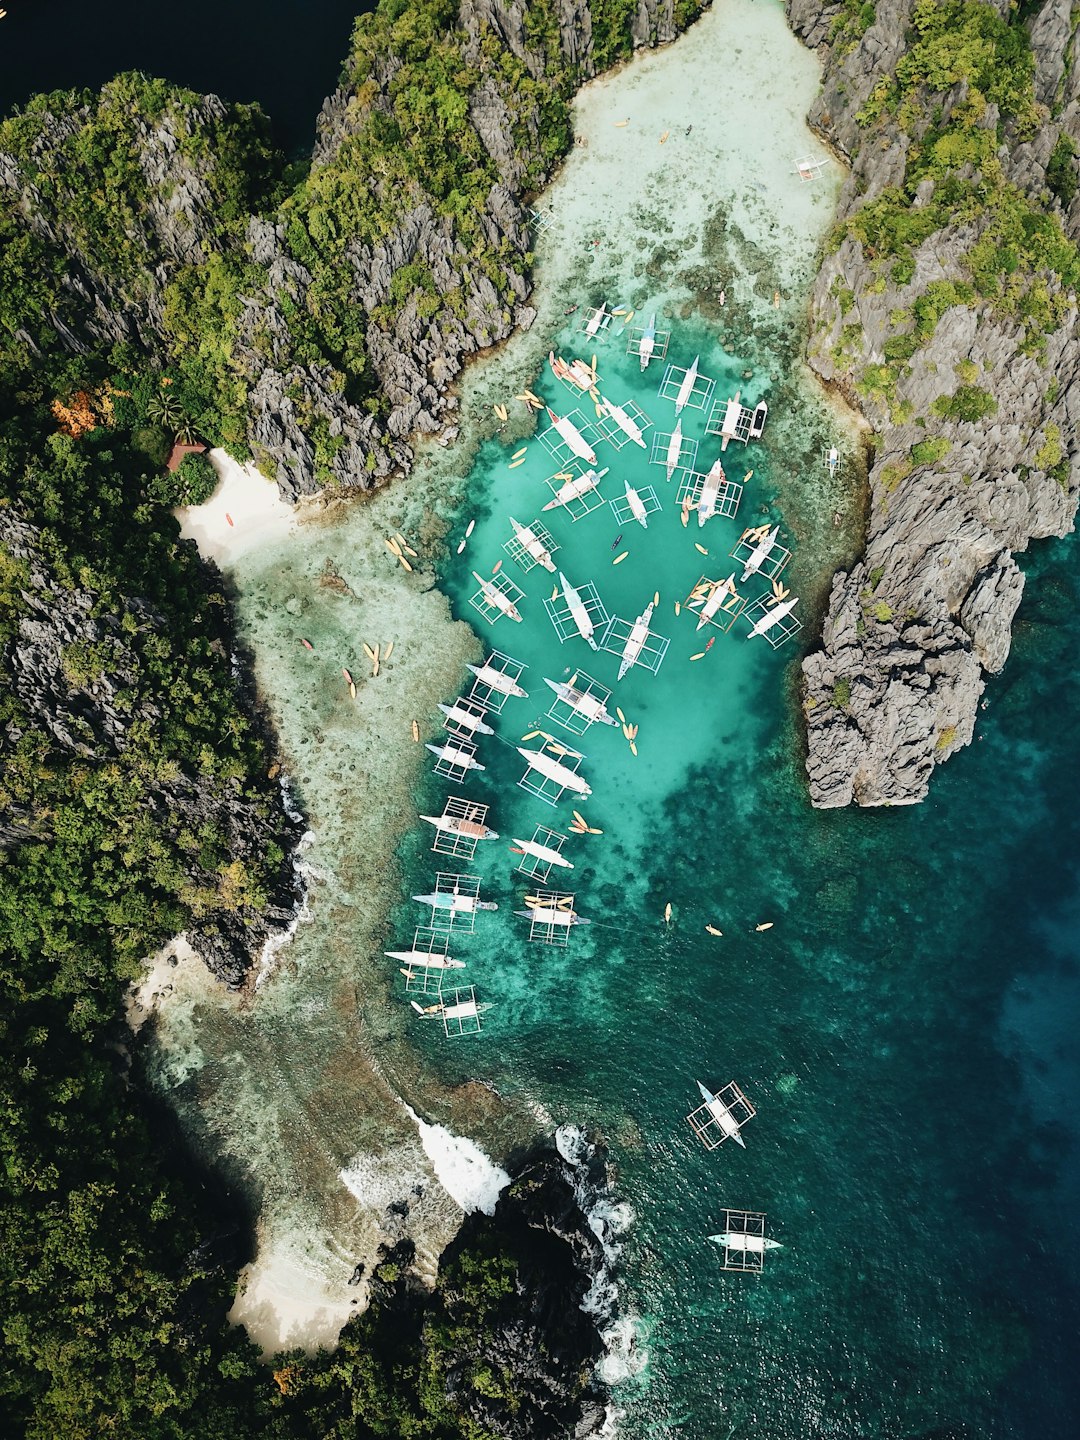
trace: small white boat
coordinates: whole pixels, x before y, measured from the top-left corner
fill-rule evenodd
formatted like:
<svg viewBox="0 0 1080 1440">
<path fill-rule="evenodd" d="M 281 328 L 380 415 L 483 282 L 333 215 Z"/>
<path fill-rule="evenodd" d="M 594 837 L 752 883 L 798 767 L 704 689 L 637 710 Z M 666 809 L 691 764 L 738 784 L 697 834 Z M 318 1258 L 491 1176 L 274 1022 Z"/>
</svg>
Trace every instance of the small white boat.
<svg viewBox="0 0 1080 1440">
<path fill-rule="evenodd" d="M 579 593 L 560 571 L 559 579 L 564 597 L 575 625 L 582 638 L 596 651 L 597 645 L 593 637 L 595 626 Z"/>
<path fill-rule="evenodd" d="M 495 911 L 499 908 L 497 902 L 483 901 L 473 895 L 460 894 L 456 891 L 439 891 L 426 894 L 413 896 L 414 901 L 431 906 L 435 909 L 464 914 L 474 914 L 480 911 Z"/>
<path fill-rule="evenodd" d="M 596 464 L 596 454 L 577 428 L 568 417 L 560 417 L 551 408 L 547 406 L 549 418 L 553 426 L 574 455 L 592 465 Z"/>
<path fill-rule="evenodd" d="M 758 572 L 776 544 L 779 526 L 775 526 L 764 534 L 755 546 L 745 563 L 743 574 L 741 578 L 744 583 L 753 574 Z"/>
<path fill-rule="evenodd" d="M 721 460 L 718 458 L 705 477 L 697 504 L 697 508 L 699 528 L 715 515 L 719 489 L 726 479 Z"/>
<path fill-rule="evenodd" d="M 607 315 L 606 302 L 593 311 L 585 327 L 584 332 L 587 337 L 594 337 L 604 324 L 605 319 L 610 320 L 611 316 Z"/>
<path fill-rule="evenodd" d="M 675 410 L 677 415 L 681 413 L 692 396 L 698 375 L 699 356 L 695 356 L 692 366 L 686 372 L 675 400 Z"/>
<path fill-rule="evenodd" d="M 782 1248 L 781 1243 L 763 1236 L 735 1231 L 729 1231 L 708 1236 L 709 1241 L 735 1252 L 762 1254 L 769 1250 Z"/>
<path fill-rule="evenodd" d="M 654 607 L 653 601 L 646 608 L 635 621 L 624 647 L 617 678 L 621 680 L 638 658 L 646 641 Z"/>
<path fill-rule="evenodd" d="M 625 497 L 633 517 L 644 529 L 648 528 L 647 510 L 638 492 L 626 480 L 625 485 Z"/>
<path fill-rule="evenodd" d="M 524 550 L 543 568 L 553 574 L 555 566 L 550 553 L 546 548 L 541 540 L 528 525 L 521 525 L 511 515 L 510 522 L 517 540 Z"/>
<path fill-rule="evenodd" d="M 624 408 L 611 402 L 601 395 L 599 402 L 600 408 L 605 415 L 609 416 L 629 439 L 641 447 L 645 449 L 645 442 L 641 428 L 627 412 Z"/>
<path fill-rule="evenodd" d="M 436 816 L 420 815 L 421 820 L 431 824 L 439 831 L 478 840 L 495 840 L 499 838 L 498 833 L 481 822 L 453 815 Z"/>
<path fill-rule="evenodd" d="M 669 482 L 678 464 L 681 455 L 683 438 L 681 427 L 681 420 L 679 420 L 670 438 L 666 459 L 666 477 Z"/>
<path fill-rule="evenodd" d="M 714 583 L 699 613 L 698 623 L 696 629 L 700 630 L 719 610 L 727 598 L 735 596 L 734 571 L 726 580 L 718 581 Z"/>
<path fill-rule="evenodd" d="M 569 789 L 582 796 L 589 796 L 592 792 L 584 777 L 543 750 L 536 751 L 518 746 L 518 751 L 527 762 L 531 769 L 535 769 L 546 778 L 565 789 Z"/>
<path fill-rule="evenodd" d="M 486 664 L 479 666 L 470 663 L 466 666 L 472 674 L 491 689 L 501 694 L 513 697 L 527 698 L 527 692 L 504 672 Z"/>
<path fill-rule="evenodd" d="M 753 413 L 750 423 L 748 434 L 748 439 L 759 439 L 762 435 L 768 411 L 767 403 L 763 400 L 758 403 Z"/>
<path fill-rule="evenodd" d="M 424 746 L 436 757 L 445 761 L 449 764 L 467 770 L 475 770 L 482 771 L 486 768 L 474 757 L 449 740 L 440 746 L 429 742 Z"/>
<path fill-rule="evenodd" d="M 752 638 L 765 634 L 782 619 L 791 614 L 798 602 L 798 597 L 793 597 L 767 610 L 756 623 L 750 631 L 747 638 Z"/>
<path fill-rule="evenodd" d="M 835 476 L 839 471 L 841 467 L 841 458 L 837 447 L 834 445 L 829 448 L 825 456 L 825 465 L 829 472 L 830 476 Z"/>
<path fill-rule="evenodd" d="M 473 571 L 474 577 L 477 581 L 486 600 L 504 615 L 513 621 L 521 623 L 522 617 L 516 606 L 507 595 L 488 579 Z"/>
<path fill-rule="evenodd" d="M 447 720 L 471 732 L 490 735 L 495 733 L 493 728 L 485 723 L 481 717 L 457 704 L 448 705 L 444 703 L 439 703 L 438 707 Z"/>
<path fill-rule="evenodd" d="M 557 697 L 579 714 L 591 721 L 615 726 L 619 724 L 618 720 L 607 712 L 606 702 L 565 682 L 557 681 L 545 677 L 545 683 L 556 693 Z"/>
<path fill-rule="evenodd" d="M 568 504 L 572 501 L 587 494 L 598 486 L 603 476 L 607 474 L 609 467 L 600 470 L 590 469 L 566 482 L 561 486 L 552 499 L 542 507 L 544 511 L 549 511 Z"/>
<path fill-rule="evenodd" d="M 697 1081 L 699 1091 L 710 1114 L 725 1137 L 733 1139 L 740 1147 L 746 1148 L 739 1132 L 740 1125 L 723 1101 L 706 1088 L 701 1082 Z"/>
<path fill-rule="evenodd" d="M 441 952 L 432 952 L 413 949 L 406 951 L 387 951 L 383 953 L 413 968 L 444 969 L 464 969 L 464 962 L 452 958 Z"/>
<path fill-rule="evenodd" d="M 514 837 L 513 843 L 525 854 L 564 868 L 573 869 L 573 863 L 563 857 L 559 851 L 534 841 L 525 841 Z"/>
<path fill-rule="evenodd" d="M 646 326 L 639 345 L 639 362 L 641 372 L 645 371 L 651 361 L 655 347 L 656 327 L 656 318 L 655 313 L 650 318 L 648 325 Z"/>
</svg>

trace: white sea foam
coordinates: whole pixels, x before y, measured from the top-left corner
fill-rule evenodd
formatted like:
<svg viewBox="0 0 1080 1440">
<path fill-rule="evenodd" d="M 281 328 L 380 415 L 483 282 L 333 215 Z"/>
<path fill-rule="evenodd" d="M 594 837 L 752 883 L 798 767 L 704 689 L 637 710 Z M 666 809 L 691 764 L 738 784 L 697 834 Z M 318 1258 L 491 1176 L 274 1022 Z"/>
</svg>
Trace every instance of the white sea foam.
<svg viewBox="0 0 1080 1440">
<path fill-rule="evenodd" d="M 508 1173 L 497 1165 L 470 1139 L 455 1135 L 443 1126 L 429 1124 L 423 1120 L 406 1104 L 405 1109 L 417 1127 L 423 1148 L 443 1188 L 466 1213 L 479 1210 L 488 1215 L 493 1214 L 500 1192 L 511 1182 Z"/>
<path fill-rule="evenodd" d="M 346 1167 L 339 1171 L 339 1179 L 365 1209 L 379 1211 L 407 1195 L 414 1178 L 412 1167 L 371 1153 L 360 1152 Z"/>
</svg>

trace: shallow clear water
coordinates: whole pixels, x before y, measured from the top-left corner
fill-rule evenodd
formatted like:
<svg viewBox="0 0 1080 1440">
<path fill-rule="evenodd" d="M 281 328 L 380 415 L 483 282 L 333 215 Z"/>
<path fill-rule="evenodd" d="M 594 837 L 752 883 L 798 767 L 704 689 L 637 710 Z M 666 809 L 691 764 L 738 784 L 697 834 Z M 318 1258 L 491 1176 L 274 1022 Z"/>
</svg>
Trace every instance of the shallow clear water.
<svg viewBox="0 0 1080 1440">
<path fill-rule="evenodd" d="M 797 368 L 802 294 L 838 175 L 812 194 L 790 175 L 790 157 L 813 147 L 796 125 L 813 92 L 813 67 L 784 29 L 778 6 L 731 0 L 683 44 L 585 92 L 578 119 L 589 140 L 550 193 L 557 220 L 542 243 L 538 327 L 466 379 L 462 414 L 473 433 L 495 401 L 511 404 L 511 424 L 470 455 L 429 455 L 409 484 L 239 567 L 243 617 L 314 832 L 312 914 L 245 1018 L 196 998 L 172 1006 L 162 1022 L 159 1074 L 183 1112 L 261 1193 L 274 1287 L 239 1313 L 250 1323 L 291 1293 L 288 1273 L 306 1268 L 328 1288 L 321 1333 L 332 1332 L 348 1262 L 380 1233 L 369 1212 L 422 1176 L 432 1254 L 448 1216 L 396 1095 L 497 1152 L 564 1119 L 602 1129 L 635 1219 L 623 1256 L 623 1306 L 637 1317 L 635 1348 L 615 1358 L 623 1435 L 789 1439 L 967 1433 L 1054 1439 L 1074 1433 L 1078 1399 L 1068 1353 L 1078 1315 L 1073 1235 L 1080 1188 L 1073 1112 L 1080 912 L 1071 723 L 1077 715 L 1077 586 L 1071 541 L 1038 548 L 1007 673 L 990 683 L 978 740 L 937 775 L 930 800 L 912 810 L 814 813 L 806 801 L 796 704 L 798 640 L 776 655 L 740 621 L 706 652 L 684 603 L 699 575 L 725 576 L 742 526 L 773 520 L 796 552 L 786 577 L 810 627 L 853 523 L 858 465 L 844 421 L 815 399 Z M 545 515 L 570 581 L 595 582 L 608 610 L 630 620 L 660 591 L 652 628 L 671 643 L 658 675 L 636 669 L 616 684 L 617 657 L 557 639 L 543 607 L 553 577 L 521 570 L 502 552 L 510 521 L 537 517 L 554 466 L 510 397 L 528 383 L 560 411 L 592 412 L 536 365 L 549 340 L 596 359 L 606 396 L 636 400 L 662 433 L 675 421 L 658 362 L 642 377 L 615 329 L 595 347 L 573 333 L 584 306 L 607 298 L 673 331 L 670 359 L 771 405 L 763 444 L 726 452 L 731 479 L 753 470 L 738 518 L 681 526 L 672 483 L 634 447 L 597 446 L 605 496 L 652 484 L 663 505 L 646 532 L 603 509 L 573 524 L 563 511 Z M 527 666 L 528 700 L 510 700 L 464 794 L 488 801 L 500 837 L 462 867 L 430 853 L 431 830 L 414 822 L 454 791 L 407 736 L 411 717 L 432 737 L 476 644 L 424 576 L 434 557 L 451 611 Z M 429 889 L 437 868 L 470 870 L 500 905 L 457 950 L 487 1010 L 483 1035 L 451 1042 L 408 1010 L 384 946 L 405 947 L 425 913 L 406 897 Z M 639 733 L 636 759 L 619 730 L 595 726 L 578 744 L 592 796 L 551 809 L 516 786 L 526 766 L 513 747 L 544 718 L 552 697 L 544 682 L 580 670 L 604 682 Z M 580 926 L 565 950 L 527 943 L 509 838 L 567 824 L 574 803 L 604 835 L 567 839 Z M 707 1155 L 684 1124 L 698 1080 L 740 1082 L 758 1109 L 745 1142 Z M 782 1242 L 760 1279 L 724 1274 L 707 1240 L 728 1205 L 767 1212 L 769 1233 Z M 467 601 L 498 559 L 525 592 L 522 624 L 484 625 Z M 391 666 L 349 703 L 338 667 L 362 673 L 361 641 L 398 641 Z M 401 528 L 422 552 L 417 575 L 402 576 L 381 541 Z M 819 450 L 835 436 L 846 449 L 847 484 L 828 482 Z M 744 152 L 766 120 L 775 130 L 768 161 L 749 172 Z M 706 469 L 716 454 L 697 411 L 682 416 Z M 696 198 L 686 140 L 708 158 L 709 195 Z M 586 246 L 589 204 L 609 217 L 610 245 Z M 721 98 L 702 79 L 739 51 Z M 319 583 L 329 557 L 353 593 Z M 298 1304 L 295 1333 L 312 1332 L 310 1305 Z M 470 517 L 477 524 L 460 559 L 453 553 Z"/>
</svg>

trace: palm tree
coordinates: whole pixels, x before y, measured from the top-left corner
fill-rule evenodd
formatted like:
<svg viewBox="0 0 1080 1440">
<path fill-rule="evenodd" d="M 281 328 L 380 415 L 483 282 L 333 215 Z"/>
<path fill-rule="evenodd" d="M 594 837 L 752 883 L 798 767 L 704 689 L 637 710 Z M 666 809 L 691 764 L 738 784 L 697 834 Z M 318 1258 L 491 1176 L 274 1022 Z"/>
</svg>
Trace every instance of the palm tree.
<svg viewBox="0 0 1080 1440">
<path fill-rule="evenodd" d="M 172 429 L 181 423 L 182 417 L 178 402 L 171 394 L 158 392 L 151 396 L 147 404 L 147 415 L 149 419 L 167 429 Z"/>
<path fill-rule="evenodd" d="M 175 432 L 175 443 L 190 445 L 197 443 L 197 432 L 192 422 L 187 417 L 180 419 Z"/>
</svg>

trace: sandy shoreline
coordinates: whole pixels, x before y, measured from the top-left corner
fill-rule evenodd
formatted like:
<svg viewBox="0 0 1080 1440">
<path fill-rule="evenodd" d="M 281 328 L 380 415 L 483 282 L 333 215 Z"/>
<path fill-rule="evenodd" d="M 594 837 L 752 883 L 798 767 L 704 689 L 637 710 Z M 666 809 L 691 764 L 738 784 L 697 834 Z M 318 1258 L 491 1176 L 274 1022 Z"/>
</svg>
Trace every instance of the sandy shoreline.
<svg viewBox="0 0 1080 1440">
<path fill-rule="evenodd" d="M 202 556 L 230 569 L 241 556 L 281 540 L 299 525 L 298 513 L 279 497 L 276 484 L 264 477 L 252 464 L 242 465 L 223 449 L 215 448 L 209 452 L 209 458 L 219 477 L 219 484 L 212 497 L 202 505 L 179 508 L 175 511 L 183 537 L 194 539 Z"/>
</svg>

